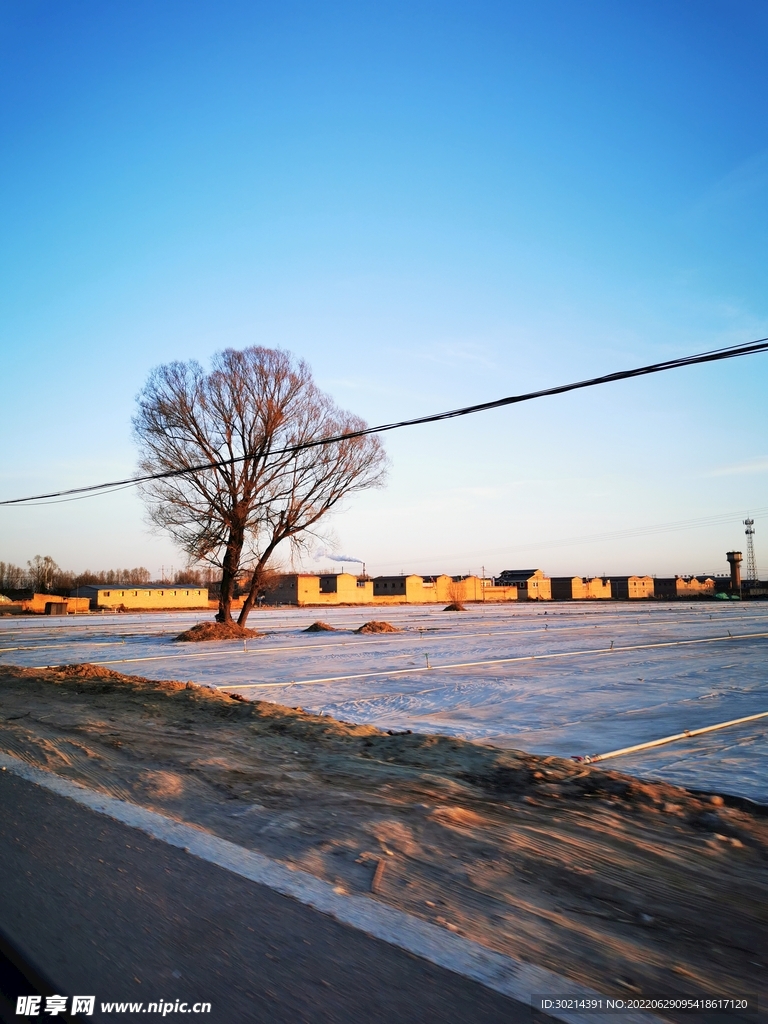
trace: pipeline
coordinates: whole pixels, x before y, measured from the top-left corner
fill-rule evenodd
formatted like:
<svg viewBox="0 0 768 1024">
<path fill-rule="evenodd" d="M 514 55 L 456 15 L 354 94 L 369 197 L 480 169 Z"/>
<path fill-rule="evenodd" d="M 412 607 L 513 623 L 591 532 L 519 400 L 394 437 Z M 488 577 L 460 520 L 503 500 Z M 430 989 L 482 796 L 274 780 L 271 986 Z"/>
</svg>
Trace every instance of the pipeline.
<svg viewBox="0 0 768 1024">
<path fill-rule="evenodd" d="M 103 666 L 149 661 L 191 659 L 232 656 L 238 654 L 267 654 L 338 647 L 406 643 L 415 642 L 415 633 L 404 635 L 383 635 L 371 640 L 359 640 L 350 638 L 342 641 L 329 641 L 322 643 L 267 647 L 244 651 L 230 648 L 220 650 L 191 653 L 154 655 L 103 661 L 90 661 L 92 665 Z M 438 639 L 451 641 L 465 638 L 492 637 L 527 634 L 543 632 L 554 633 L 582 630 L 584 626 L 557 627 L 550 631 L 543 627 L 519 630 L 500 630 L 461 634 L 454 634 L 431 632 L 427 635 L 419 637 L 419 641 Z M 44 650 L 69 646 L 76 643 L 86 646 L 99 646 L 120 645 L 125 641 L 93 642 L 79 639 L 59 644 L 12 648 L 0 648 L 0 654 L 21 650 Z M 758 633 L 687 641 L 672 641 L 641 646 L 661 646 L 687 643 L 710 642 L 718 640 L 768 636 L 768 633 Z M 500 661 L 528 660 L 533 657 L 545 658 L 563 656 L 546 654 L 493 661 L 439 666 L 445 668 L 463 667 L 479 664 L 494 664 Z M 617 650 L 632 650 L 636 647 L 614 647 L 612 642 L 609 648 L 596 651 L 565 652 L 565 656 L 596 653 Z M 40 669 L 55 667 L 51 665 L 38 665 L 31 668 Z M 140 638 L 146 634 L 126 634 L 127 636 Z M 374 672 L 370 675 L 386 675 L 386 672 Z M 337 677 L 337 679 L 358 678 L 354 676 Z M 168 635 L 151 633 L 150 637 Z M 596 624 L 594 628 L 609 628 Z"/>
<path fill-rule="evenodd" d="M 242 650 L 229 648 L 222 650 L 177 654 L 166 654 L 101 661 L 88 661 L 91 665 L 102 666 L 160 660 L 176 660 L 223 657 L 230 657 L 240 654 L 254 655 L 325 649 L 331 648 L 416 642 L 414 633 L 403 636 L 380 635 L 374 639 L 366 640 L 350 638 L 342 641 L 329 641 L 322 643 L 307 643 L 289 646 L 285 645 Z M 419 642 L 436 639 L 451 640 L 477 637 L 526 634 L 545 631 L 543 627 L 538 629 L 501 631 L 461 634 L 442 634 L 432 633 L 418 638 Z M 45 650 L 72 645 L 67 643 L 53 645 L 38 645 L 26 648 L 0 648 L 0 654 L 11 652 L 17 650 Z M 120 645 L 125 641 L 114 641 L 99 643 L 78 640 L 70 643 L 80 643 L 86 646 L 99 646 Z M 583 628 L 579 626 L 558 628 L 557 633 Z M 31 666 L 36 669 L 45 669 L 55 667 L 51 665 Z"/>
<path fill-rule="evenodd" d="M 310 686 L 319 683 L 340 683 L 355 679 L 370 679 L 376 676 L 400 676 L 415 675 L 421 672 L 432 672 L 450 669 L 471 669 L 482 668 L 489 665 L 509 665 L 516 662 L 543 662 L 556 657 L 576 657 L 592 654 L 612 654 L 619 651 L 636 650 L 647 650 L 657 647 L 685 647 L 691 644 L 702 643 L 718 643 L 724 640 L 750 640 L 756 638 L 768 637 L 768 633 L 745 633 L 733 636 L 729 633 L 727 637 L 707 637 L 701 640 L 667 640 L 663 643 L 644 643 L 632 644 L 625 647 L 614 647 L 612 643 L 610 647 L 596 647 L 591 650 L 571 650 L 559 651 L 554 654 L 519 654 L 515 657 L 500 657 L 488 658 L 482 662 L 462 662 L 452 665 L 433 665 L 428 669 L 424 666 L 411 669 L 388 669 L 383 672 L 358 672 L 351 676 L 328 676 L 324 679 L 294 679 L 272 683 L 236 683 L 226 684 L 228 690 L 266 689 L 272 686 Z"/>
<path fill-rule="evenodd" d="M 720 637 L 619 646 L 605 648 L 520 656 L 469 662 L 433 665 L 428 668 L 420 666 L 396 670 L 371 671 L 341 676 L 267 683 L 227 684 L 227 689 L 236 689 L 251 688 L 260 689 L 284 686 L 321 684 L 377 677 L 387 677 L 453 669 L 481 667 L 530 661 L 539 661 L 563 658 L 673 647 L 737 640 L 768 637 L 767 631 L 753 634 L 731 635 Z"/>
<path fill-rule="evenodd" d="M 600 754 L 588 756 L 575 756 L 571 759 L 584 764 L 600 762 L 608 759 L 656 747 L 677 741 L 682 740 L 760 719 L 768 716 L 768 711 L 693 730 L 685 730 L 680 733 Z"/>
</svg>

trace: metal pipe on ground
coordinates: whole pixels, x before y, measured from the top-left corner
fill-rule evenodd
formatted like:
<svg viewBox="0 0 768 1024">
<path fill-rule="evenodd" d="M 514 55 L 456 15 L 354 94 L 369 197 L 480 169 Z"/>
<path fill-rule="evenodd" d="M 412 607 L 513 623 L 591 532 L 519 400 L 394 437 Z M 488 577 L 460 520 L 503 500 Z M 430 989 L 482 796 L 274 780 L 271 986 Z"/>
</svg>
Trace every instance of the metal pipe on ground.
<svg viewBox="0 0 768 1024">
<path fill-rule="evenodd" d="M 577 756 L 572 759 L 583 763 L 593 763 L 620 756 L 656 747 L 680 740 L 690 738 L 763 718 L 768 716 L 768 711 L 693 730 L 686 730 L 680 733 L 600 754 L 581 757 Z"/>
</svg>

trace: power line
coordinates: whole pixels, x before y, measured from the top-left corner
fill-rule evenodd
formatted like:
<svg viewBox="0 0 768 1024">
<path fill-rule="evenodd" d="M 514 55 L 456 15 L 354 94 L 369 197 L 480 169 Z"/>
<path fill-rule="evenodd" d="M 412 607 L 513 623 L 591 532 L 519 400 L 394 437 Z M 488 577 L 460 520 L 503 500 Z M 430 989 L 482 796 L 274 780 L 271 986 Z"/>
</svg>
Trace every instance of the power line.
<svg viewBox="0 0 768 1024">
<path fill-rule="evenodd" d="M 114 493 L 135 486 L 135 481 L 131 480 L 126 483 L 114 486 L 104 485 L 100 485 L 99 490 L 93 494 L 76 494 L 70 497 L 62 497 L 55 500 L 52 495 L 50 500 L 38 500 L 34 498 L 22 499 L 18 499 L 18 503 L 24 503 L 24 507 L 43 507 L 55 504 L 64 503 L 81 500 L 88 497 L 95 497 Z M 0 502 L 0 504 L 13 504 L 12 500 L 11 502 Z M 73 492 L 60 492 L 64 494 Z"/>
<path fill-rule="evenodd" d="M 457 418 L 542 398 L 693 365 L 719 361 L 768 351 L 768 337 L 742 345 L 733 346 L 617 372 L 585 380 L 468 406 L 453 410 L 376 426 L 289 446 L 271 453 L 275 456 L 293 454 L 303 450 L 403 428 Z M 0 506 L 18 505 L 71 496 L 87 497 L 109 489 L 115 489 L 163 479 L 169 479 L 237 464 L 256 457 L 248 454 L 216 461 L 89 486 L 69 489 L 21 498 L 0 501 Z"/>
</svg>

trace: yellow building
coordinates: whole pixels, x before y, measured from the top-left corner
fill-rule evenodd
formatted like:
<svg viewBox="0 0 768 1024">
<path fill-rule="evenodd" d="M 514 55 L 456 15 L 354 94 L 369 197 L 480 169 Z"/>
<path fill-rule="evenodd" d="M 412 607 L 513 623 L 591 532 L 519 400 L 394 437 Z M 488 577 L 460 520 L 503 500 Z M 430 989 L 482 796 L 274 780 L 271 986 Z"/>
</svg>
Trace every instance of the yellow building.
<svg viewBox="0 0 768 1024">
<path fill-rule="evenodd" d="M 496 584 L 503 586 L 513 586 L 517 588 L 517 600 L 552 600 L 551 580 L 541 570 L 526 569 L 528 570 L 504 570 L 496 579 Z"/>
<path fill-rule="evenodd" d="M 73 614 L 87 612 L 89 608 L 89 600 L 85 597 L 64 597 L 57 595 L 34 593 L 31 598 L 21 600 L 18 604 L 21 611 L 39 614 Z"/>
<path fill-rule="evenodd" d="M 517 586 L 496 586 L 491 579 L 485 579 L 484 582 L 482 601 L 490 603 L 494 603 L 513 601 L 517 601 L 519 597 Z"/>
<path fill-rule="evenodd" d="M 448 604 L 454 602 L 508 601 L 517 599 L 517 590 L 514 586 L 495 587 L 490 579 L 484 580 L 476 576 L 454 577 L 443 574 L 435 576 L 424 576 L 413 574 L 371 578 L 344 573 L 318 575 L 316 574 L 283 574 L 265 596 L 268 604 L 287 604 L 299 606 L 320 605 L 353 605 Z"/>
<path fill-rule="evenodd" d="M 573 594 L 574 599 L 610 599 L 612 595 L 611 586 L 611 581 L 606 578 L 586 578 L 574 577 Z"/>
<path fill-rule="evenodd" d="M 612 597 L 619 599 L 646 599 L 655 597 L 654 577 L 649 576 L 638 576 L 634 575 L 625 577 L 611 577 Z"/>
<path fill-rule="evenodd" d="M 573 577 L 555 577 L 550 580 L 552 600 L 570 600 L 609 599 L 612 597 L 610 580 L 603 578 L 591 578 L 577 576 Z"/>
<path fill-rule="evenodd" d="M 433 576 L 410 575 L 383 576 L 374 578 L 374 604 L 436 604 L 494 602 L 517 600 L 518 592 L 515 586 L 494 586 L 492 579 L 483 579 L 473 575 L 452 577 L 445 574 Z"/>
<path fill-rule="evenodd" d="M 208 588 L 172 584 L 144 586 L 110 584 L 81 586 L 72 592 L 72 596 L 88 598 L 92 610 L 102 609 L 134 611 L 141 610 L 163 610 L 208 608 Z"/>
<path fill-rule="evenodd" d="M 681 598 L 696 597 L 714 597 L 715 591 L 715 580 L 711 577 L 682 577 L 678 576 L 675 581 L 677 596 Z"/>
<path fill-rule="evenodd" d="M 469 575 L 461 577 L 440 577 L 440 579 L 448 581 L 445 589 L 438 598 L 439 601 L 468 603 L 487 602 L 505 602 L 518 600 L 518 589 L 515 585 L 496 586 L 493 579 Z"/>
<path fill-rule="evenodd" d="M 451 578 L 445 575 L 424 577 L 416 574 L 394 576 L 380 576 L 373 579 L 373 603 L 378 604 L 417 604 L 446 602 L 451 599 L 447 597 L 448 589 Z"/>
<path fill-rule="evenodd" d="M 277 583 L 266 591 L 265 598 L 267 604 L 316 605 L 352 605 L 373 603 L 373 579 L 344 572 L 336 574 L 285 574 L 280 577 Z"/>
</svg>

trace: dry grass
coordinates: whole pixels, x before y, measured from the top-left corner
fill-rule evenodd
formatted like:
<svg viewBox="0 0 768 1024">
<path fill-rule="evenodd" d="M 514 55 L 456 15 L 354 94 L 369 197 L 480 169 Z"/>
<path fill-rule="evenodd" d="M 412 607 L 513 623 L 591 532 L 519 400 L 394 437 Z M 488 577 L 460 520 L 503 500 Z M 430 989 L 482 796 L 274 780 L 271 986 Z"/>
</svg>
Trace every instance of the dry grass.
<svg viewBox="0 0 768 1024">
<path fill-rule="evenodd" d="M 354 631 L 359 634 L 371 634 L 394 633 L 402 631 L 388 622 L 382 621 L 371 620 Z"/>
</svg>

